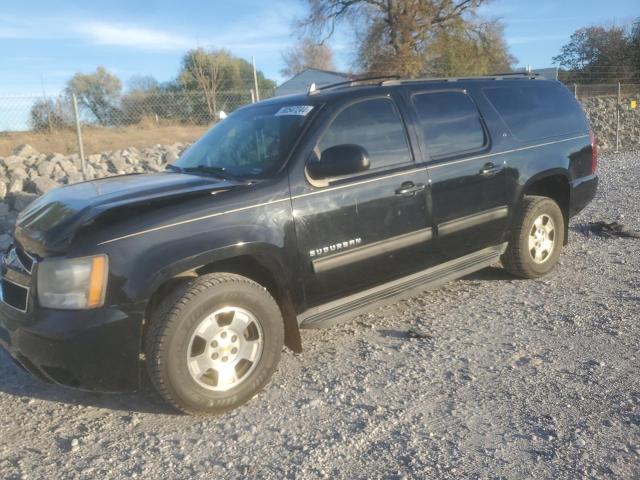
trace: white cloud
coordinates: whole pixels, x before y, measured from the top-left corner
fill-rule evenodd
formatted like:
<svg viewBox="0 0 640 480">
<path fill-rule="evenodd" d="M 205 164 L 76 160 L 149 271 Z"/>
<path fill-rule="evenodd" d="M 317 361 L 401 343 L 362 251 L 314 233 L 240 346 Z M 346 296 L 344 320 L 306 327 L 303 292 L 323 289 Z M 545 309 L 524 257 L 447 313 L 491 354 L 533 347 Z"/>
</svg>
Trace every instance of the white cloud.
<svg viewBox="0 0 640 480">
<path fill-rule="evenodd" d="M 95 43 L 103 45 L 131 47 L 148 50 L 161 50 L 165 51 L 178 50 L 183 50 L 196 44 L 195 40 L 184 36 L 138 26 L 116 23 L 94 22 L 87 22 L 76 28 L 75 31 L 87 37 Z"/>
</svg>

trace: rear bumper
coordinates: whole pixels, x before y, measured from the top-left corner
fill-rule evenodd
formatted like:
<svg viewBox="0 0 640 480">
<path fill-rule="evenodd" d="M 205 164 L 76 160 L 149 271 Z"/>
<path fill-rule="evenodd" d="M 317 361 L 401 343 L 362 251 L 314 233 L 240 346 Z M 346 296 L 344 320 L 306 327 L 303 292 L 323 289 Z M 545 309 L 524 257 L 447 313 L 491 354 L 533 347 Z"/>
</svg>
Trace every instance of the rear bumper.
<svg viewBox="0 0 640 480">
<path fill-rule="evenodd" d="M 34 308 L 33 303 L 25 314 L 0 302 L 0 346 L 6 350 L 16 362 L 33 375 L 41 380 L 87 390 L 107 392 L 136 390 L 139 386 L 142 313 L 112 308 L 83 311 L 68 311 Z"/>
<path fill-rule="evenodd" d="M 570 212 L 569 213 L 571 217 L 577 214 L 587 206 L 592 201 L 596 194 L 598 183 L 598 178 L 595 174 L 589 176 L 580 178 L 571 182 Z"/>
</svg>

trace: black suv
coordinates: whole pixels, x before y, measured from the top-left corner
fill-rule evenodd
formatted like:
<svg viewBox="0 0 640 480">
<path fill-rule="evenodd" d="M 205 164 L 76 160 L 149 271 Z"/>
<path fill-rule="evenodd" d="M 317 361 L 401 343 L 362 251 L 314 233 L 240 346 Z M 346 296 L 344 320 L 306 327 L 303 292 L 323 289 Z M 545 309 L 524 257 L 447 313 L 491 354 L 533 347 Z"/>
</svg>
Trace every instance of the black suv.
<svg viewBox="0 0 640 480">
<path fill-rule="evenodd" d="M 27 370 L 43 380 L 86 389 L 108 391 L 136 390 L 146 369 L 160 395 L 177 408 L 196 415 L 216 413 L 241 405 L 266 384 L 277 366 L 283 346 L 301 351 L 300 328 L 326 326 L 387 302 L 439 285 L 500 261 L 509 272 L 530 279 L 552 271 L 566 242 L 568 219 L 587 205 L 596 192 L 596 143 L 582 109 L 562 84 L 533 77 L 511 76 L 432 80 L 367 80 L 310 90 L 308 94 L 275 98 L 239 109 L 209 131 L 163 173 L 120 176 L 62 187 L 45 195 L 22 212 L 16 225 L 14 246 L 3 256 L 1 267 L 0 344 Z"/>
</svg>

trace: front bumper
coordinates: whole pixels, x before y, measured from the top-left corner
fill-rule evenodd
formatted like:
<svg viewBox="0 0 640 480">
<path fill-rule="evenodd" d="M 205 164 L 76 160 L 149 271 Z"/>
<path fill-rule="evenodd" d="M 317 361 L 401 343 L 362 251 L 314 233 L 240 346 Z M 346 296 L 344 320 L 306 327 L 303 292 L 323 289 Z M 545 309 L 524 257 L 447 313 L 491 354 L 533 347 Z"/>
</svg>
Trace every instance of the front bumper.
<svg viewBox="0 0 640 480">
<path fill-rule="evenodd" d="M 0 346 L 8 352 L 13 359 L 33 375 L 45 381 L 88 390 L 108 392 L 136 390 L 139 386 L 140 372 L 140 353 L 143 306 L 123 309 L 106 307 L 94 310 L 73 311 L 38 308 L 31 292 L 26 312 L 20 311 L 0 301 Z"/>
</svg>

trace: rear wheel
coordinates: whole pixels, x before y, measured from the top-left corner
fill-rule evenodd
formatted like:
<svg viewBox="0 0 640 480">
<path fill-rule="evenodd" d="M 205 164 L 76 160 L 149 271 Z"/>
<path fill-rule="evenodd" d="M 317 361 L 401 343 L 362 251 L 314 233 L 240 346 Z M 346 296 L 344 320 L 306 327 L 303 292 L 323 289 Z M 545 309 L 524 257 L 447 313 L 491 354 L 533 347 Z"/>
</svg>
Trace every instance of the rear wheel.
<svg viewBox="0 0 640 480">
<path fill-rule="evenodd" d="M 550 198 L 538 196 L 525 196 L 519 213 L 514 222 L 514 229 L 507 250 L 501 259 L 504 266 L 510 273 L 523 278 L 535 278 L 546 274 L 554 268 L 559 258 L 564 241 L 564 217 L 557 203 Z"/>
<path fill-rule="evenodd" d="M 265 288 L 246 278 L 235 274 L 217 273 L 197 278 L 169 296 L 157 310 L 146 338 L 147 365 L 152 382 L 162 397 L 177 408 L 187 413 L 205 415 L 215 414 L 237 407 L 250 399 L 267 383 L 276 368 L 284 342 L 284 324 L 278 305 Z"/>
</svg>

